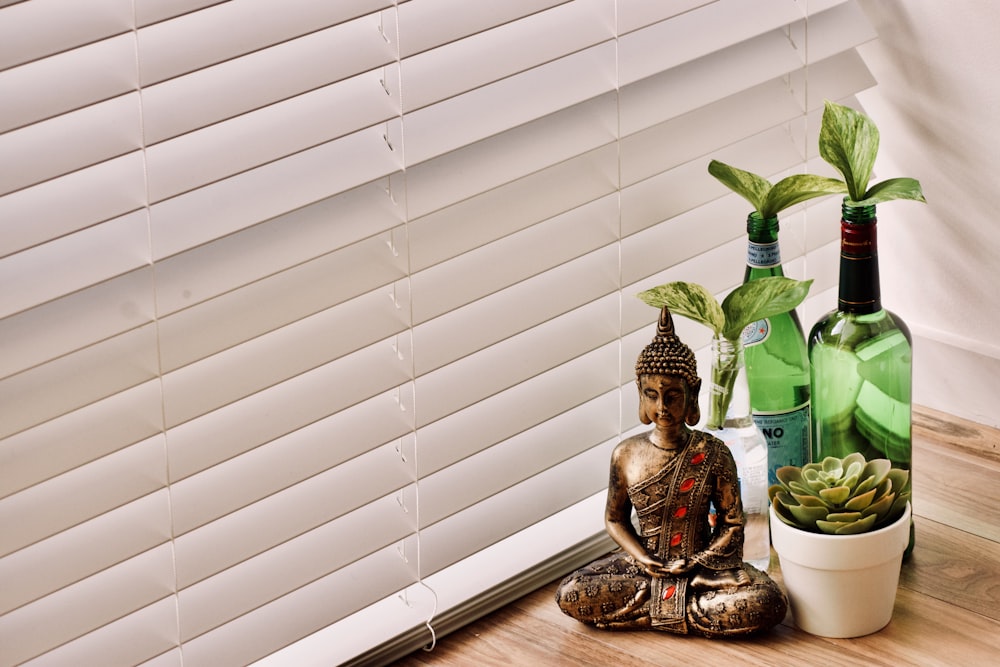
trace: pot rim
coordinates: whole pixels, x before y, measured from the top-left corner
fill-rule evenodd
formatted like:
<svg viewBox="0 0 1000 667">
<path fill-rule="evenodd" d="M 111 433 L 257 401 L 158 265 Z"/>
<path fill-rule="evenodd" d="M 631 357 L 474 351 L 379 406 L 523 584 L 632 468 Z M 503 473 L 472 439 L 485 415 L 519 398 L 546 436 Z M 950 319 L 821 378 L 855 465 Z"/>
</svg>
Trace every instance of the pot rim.
<svg viewBox="0 0 1000 667">
<path fill-rule="evenodd" d="M 909 541 L 909 526 L 912 515 L 912 504 L 908 502 L 903 515 L 896 521 L 877 530 L 851 535 L 832 535 L 812 532 L 784 523 L 775 513 L 773 507 L 769 508 L 772 544 L 780 559 L 787 559 L 800 564 L 820 569 L 841 569 L 868 566 L 901 557 Z"/>
</svg>

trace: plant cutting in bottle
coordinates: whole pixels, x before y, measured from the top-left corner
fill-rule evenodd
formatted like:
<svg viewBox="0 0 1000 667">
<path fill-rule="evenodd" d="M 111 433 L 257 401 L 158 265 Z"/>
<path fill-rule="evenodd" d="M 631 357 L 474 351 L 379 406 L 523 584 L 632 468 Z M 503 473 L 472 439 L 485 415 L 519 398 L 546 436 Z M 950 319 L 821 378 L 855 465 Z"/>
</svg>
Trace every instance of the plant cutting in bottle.
<svg viewBox="0 0 1000 667">
<path fill-rule="evenodd" d="M 786 177 L 773 184 L 765 178 L 751 172 L 739 169 L 716 160 L 711 160 L 708 169 L 709 173 L 725 185 L 748 201 L 764 219 L 772 218 L 780 212 L 796 204 L 817 197 L 848 192 L 845 183 L 838 179 L 808 174 L 794 174 Z"/>
<path fill-rule="evenodd" d="M 677 281 L 655 287 L 638 294 L 639 298 L 649 305 L 659 309 L 665 306 L 672 312 L 704 325 L 712 330 L 715 338 L 730 341 L 734 346 L 738 345 L 743 329 L 750 323 L 788 311 L 798 306 L 807 296 L 812 280 L 800 281 L 784 277 L 774 276 L 745 283 L 728 294 L 721 304 L 704 286 L 693 283 Z M 710 408 L 706 428 L 714 430 L 722 429 L 738 370 L 738 357 L 733 356 L 731 362 L 713 364 L 710 393 Z"/>
<path fill-rule="evenodd" d="M 753 420 L 766 438 L 768 453 L 768 481 L 775 482 L 775 470 L 782 465 L 801 465 L 810 461 L 810 384 L 808 355 L 802 328 L 795 311 L 791 311 L 753 322 L 742 333 Z M 807 174 L 794 174 L 773 184 L 762 176 L 713 160 L 707 166 L 710 174 L 749 202 L 754 208 L 747 219 L 748 247 L 744 283 L 766 277 L 784 275 L 778 242 L 778 213 L 791 206 L 816 197 L 847 192 L 846 184 L 841 180 Z"/>
<path fill-rule="evenodd" d="M 833 535 L 850 535 L 872 531 L 893 523 L 901 517 L 911 496 L 910 476 L 908 471 L 892 467 L 889 459 L 876 459 L 868 461 L 859 453 L 852 453 L 843 458 L 827 457 L 822 461 L 801 466 L 785 466 L 777 470 L 778 483 L 768 488 L 768 494 L 776 516 L 785 523 L 802 530 Z"/>
<path fill-rule="evenodd" d="M 911 178 L 893 178 L 869 185 L 879 145 L 879 131 L 869 118 L 853 109 L 827 101 L 819 137 L 820 156 L 843 175 L 847 193 L 842 204 L 840 276 L 837 307 L 814 324 L 807 342 L 811 369 L 812 429 L 814 460 L 858 453 L 869 459 L 887 458 L 895 468 L 911 469 L 912 346 L 910 333 L 903 319 L 882 306 L 878 261 L 876 204 L 901 198 L 925 202 L 919 182 Z M 911 552 L 915 541 L 912 520 L 907 553 Z"/>
<path fill-rule="evenodd" d="M 896 199 L 906 199 L 926 202 L 919 182 L 912 178 L 891 178 L 868 187 L 879 146 L 880 136 L 877 127 L 870 118 L 851 108 L 826 100 L 819 138 L 819 151 L 822 158 L 842 174 L 849 202 L 858 205 L 872 205 Z"/>
</svg>

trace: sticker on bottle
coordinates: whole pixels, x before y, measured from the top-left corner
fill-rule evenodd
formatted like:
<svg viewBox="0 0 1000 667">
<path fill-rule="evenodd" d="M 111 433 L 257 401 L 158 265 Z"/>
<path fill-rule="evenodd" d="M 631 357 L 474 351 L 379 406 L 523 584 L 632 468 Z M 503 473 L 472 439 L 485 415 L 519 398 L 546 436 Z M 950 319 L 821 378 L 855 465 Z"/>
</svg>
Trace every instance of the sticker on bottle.
<svg viewBox="0 0 1000 667">
<path fill-rule="evenodd" d="M 769 268 L 781 265 L 780 250 L 778 242 L 763 244 L 748 242 L 747 264 L 752 267 L 759 268 Z"/>
<path fill-rule="evenodd" d="M 742 332 L 741 336 L 742 344 L 744 348 L 764 342 L 769 336 L 771 327 L 769 320 L 765 318 L 751 323 L 746 326 Z"/>
<path fill-rule="evenodd" d="M 810 406 L 808 402 L 790 411 L 784 412 L 753 412 L 753 421 L 761 431 L 768 445 L 768 485 L 778 482 L 774 472 L 780 467 L 788 465 L 801 466 L 810 461 Z"/>
</svg>

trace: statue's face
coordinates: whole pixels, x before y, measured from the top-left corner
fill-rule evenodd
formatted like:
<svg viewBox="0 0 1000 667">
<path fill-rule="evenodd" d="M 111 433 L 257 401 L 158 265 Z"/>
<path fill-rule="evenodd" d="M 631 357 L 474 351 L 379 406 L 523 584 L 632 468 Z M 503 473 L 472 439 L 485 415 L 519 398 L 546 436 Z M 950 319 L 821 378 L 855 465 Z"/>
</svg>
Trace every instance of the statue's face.
<svg viewBox="0 0 1000 667">
<path fill-rule="evenodd" d="M 675 428 L 685 423 L 689 410 L 689 393 L 687 383 L 683 378 L 672 375 L 644 375 L 639 378 L 640 408 L 640 414 L 645 415 L 649 422 L 664 428 Z"/>
</svg>

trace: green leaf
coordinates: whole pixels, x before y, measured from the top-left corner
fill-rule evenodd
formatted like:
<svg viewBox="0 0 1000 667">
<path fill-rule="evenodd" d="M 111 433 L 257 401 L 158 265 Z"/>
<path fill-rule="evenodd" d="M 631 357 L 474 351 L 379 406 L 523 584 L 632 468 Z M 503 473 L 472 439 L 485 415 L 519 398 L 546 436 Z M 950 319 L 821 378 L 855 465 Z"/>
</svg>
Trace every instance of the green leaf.
<svg viewBox="0 0 1000 667">
<path fill-rule="evenodd" d="M 865 199 L 862 204 L 875 204 L 898 199 L 914 200 L 926 203 L 920 184 L 916 179 L 908 178 L 894 178 L 883 181 L 872 186 L 865 194 Z"/>
<path fill-rule="evenodd" d="M 756 211 L 762 211 L 765 198 L 772 186 L 770 182 L 762 177 L 747 171 L 736 168 L 713 159 L 709 164 L 708 169 L 709 173 L 725 185 L 748 201 Z"/>
<path fill-rule="evenodd" d="M 863 510 L 862 511 L 865 517 L 874 514 L 880 518 L 887 515 L 891 509 L 896 496 L 893 492 L 883 496 Z"/>
<path fill-rule="evenodd" d="M 892 489 L 901 493 L 910 491 L 910 473 L 906 470 L 896 468 L 892 468 L 888 473 L 888 477 L 891 481 Z"/>
<path fill-rule="evenodd" d="M 789 485 L 793 483 L 798 482 L 802 479 L 802 469 L 796 466 L 781 466 L 775 471 L 775 475 L 779 483 L 785 485 Z"/>
<path fill-rule="evenodd" d="M 848 535 L 865 533 L 871 530 L 877 519 L 877 515 L 869 515 L 857 521 L 845 523 L 839 523 L 833 522 L 828 526 L 836 528 L 834 534 L 839 535 Z M 826 532 L 825 527 L 820 528 Z"/>
<path fill-rule="evenodd" d="M 718 302 L 710 292 L 699 284 L 677 281 L 652 288 L 639 294 L 639 298 L 649 305 L 659 309 L 665 306 L 674 314 L 684 316 L 708 327 L 718 335 L 726 325 L 725 316 Z"/>
<path fill-rule="evenodd" d="M 807 506 L 820 507 L 820 506 L 825 507 L 826 503 L 821 498 L 811 494 L 807 494 L 791 493 L 790 495 L 792 499 L 801 505 Z"/>
<path fill-rule="evenodd" d="M 737 340 L 746 326 L 752 322 L 792 310 L 802 302 L 808 293 L 812 280 L 800 281 L 780 276 L 772 276 L 751 281 L 742 285 L 731 292 L 723 301 L 721 309 L 724 314 L 724 328 L 721 335 L 729 340 Z"/>
<path fill-rule="evenodd" d="M 879 132 L 874 123 L 865 115 L 848 107 L 826 101 L 819 136 L 819 151 L 822 158 L 842 174 L 845 180 L 849 197 L 855 201 L 864 201 L 879 145 Z"/>
<path fill-rule="evenodd" d="M 806 174 L 795 174 L 779 180 L 767 193 L 763 202 L 756 208 L 765 219 L 775 216 L 781 211 L 798 203 L 817 197 L 833 194 L 842 194 L 847 193 L 847 186 L 842 180 Z"/>
<path fill-rule="evenodd" d="M 876 496 L 876 489 L 872 489 L 865 493 L 856 495 L 848 500 L 844 505 L 844 509 L 851 511 L 860 511 L 864 512 L 867 508 L 871 506 Z"/>
<path fill-rule="evenodd" d="M 785 508 L 790 515 L 800 524 L 804 526 L 810 526 L 816 523 L 820 520 L 825 519 L 827 515 L 827 508 L 793 505 Z"/>
<path fill-rule="evenodd" d="M 850 497 L 850 488 L 846 486 L 838 486 L 834 487 L 821 489 L 818 492 L 820 497 L 829 504 L 836 506 L 845 503 Z"/>
</svg>

